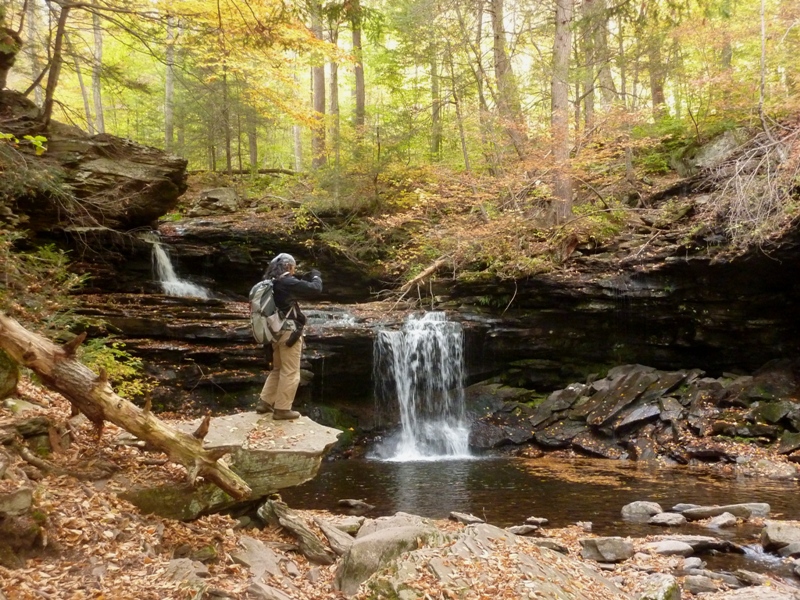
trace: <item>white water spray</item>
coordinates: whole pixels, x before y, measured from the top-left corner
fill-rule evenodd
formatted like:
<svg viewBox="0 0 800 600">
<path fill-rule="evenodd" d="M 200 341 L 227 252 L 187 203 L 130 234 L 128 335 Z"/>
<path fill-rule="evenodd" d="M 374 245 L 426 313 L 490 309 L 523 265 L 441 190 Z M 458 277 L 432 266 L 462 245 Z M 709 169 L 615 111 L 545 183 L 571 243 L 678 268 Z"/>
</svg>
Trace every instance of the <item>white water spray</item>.
<svg viewBox="0 0 800 600">
<path fill-rule="evenodd" d="M 397 402 L 401 427 L 398 434 L 385 442 L 376 452 L 378 458 L 397 461 L 430 460 L 469 457 L 469 426 L 466 418 L 463 389 L 463 332 L 460 324 L 447 321 L 444 313 L 434 312 L 419 317 L 409 316 L 401 331 L 380 331 L 376 337 L 374 348 L 374 379 L 376 383 L 376 397 L 379 402 Z"/>
<path fill-rule="evenodd" d="M 153 245 L 153 265 L 164 294 L 171 296 L 188 297 L 192 297 L 206 299 L 210 298 L 210 293 L 206 288 L 185 280 L 179 278 L 176 273 L 167 252 L 159 242 L 154 240 L 150 240 Z"/>
</svg>

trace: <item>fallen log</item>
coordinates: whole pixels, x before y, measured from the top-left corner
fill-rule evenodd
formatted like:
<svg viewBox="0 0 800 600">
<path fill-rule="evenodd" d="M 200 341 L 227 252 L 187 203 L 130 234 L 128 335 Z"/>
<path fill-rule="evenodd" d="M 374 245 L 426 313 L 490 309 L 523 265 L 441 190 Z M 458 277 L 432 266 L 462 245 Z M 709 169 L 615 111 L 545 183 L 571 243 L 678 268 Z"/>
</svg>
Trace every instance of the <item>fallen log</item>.
<svg viewBox="0 0 800 600">
<path fill-rule="evenodd" d="M 84 333 L 62 347 L 41 336 L 26 329 L 14 319 L 0 313 L 0 347 L 17 362 L 35 372 L 47 386 L 63 395 L 100 430 L 105 420 L 111 422 L 168 455 L 171 460 L 186 467 L 188 480 L 193 484 L 199 476 L 215 484 L 235 499 L 247 498 L 251 492 L 248 484 L 219 459 L 228 452 L 222 450 L 208 451 L 203 448 L 204 427 L 191 435 L 174 429 L 159 420 L 147 407 L 143 410 L 114 393 L 103 371 L 98 375 L 75 358 L 76 349 L 85 337 Z"/>
<path fill-rule="evenodd" d="M 300 515 L 291 509 L 281 500 L 269 499 L 257 510 L 258 516 L 265 522 L 274 526 L 279 525 L 289 531 L 298 541 L 300 552 L 309 560 L 317 564 L 328 565 L 333 564 L 335 558 L 325 545 L 307 526 Z"/>
</svg>

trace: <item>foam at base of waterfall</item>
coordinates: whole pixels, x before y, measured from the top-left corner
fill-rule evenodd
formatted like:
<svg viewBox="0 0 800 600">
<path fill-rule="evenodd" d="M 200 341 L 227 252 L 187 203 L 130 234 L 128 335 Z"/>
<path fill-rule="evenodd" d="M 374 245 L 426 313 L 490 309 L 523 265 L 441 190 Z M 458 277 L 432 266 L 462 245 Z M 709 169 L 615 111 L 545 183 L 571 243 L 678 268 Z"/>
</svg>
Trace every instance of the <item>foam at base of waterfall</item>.
<svg viewBox="0 0 800 600">
<path fill-rule="evenodd" d="M 417 430 L 415 435 L 409 435 L 408 430 L 401 430 L 380 444 L 368 458 L 391 462 L 413 462 L 473 459 L 468 446 L 469 427 L 462 424 L 454 423 L 429 422 L 424 424 Z"/>
<path fill-rule="evenodd" d="M 162 289 L 166 295 L 181 297 L 193 297 L 202 299 L 206 299 L 210 298 L 209 292 L 203 287 L 184 280 L 175 280 L 177 281 L 161 282 Z"/>
</svg>

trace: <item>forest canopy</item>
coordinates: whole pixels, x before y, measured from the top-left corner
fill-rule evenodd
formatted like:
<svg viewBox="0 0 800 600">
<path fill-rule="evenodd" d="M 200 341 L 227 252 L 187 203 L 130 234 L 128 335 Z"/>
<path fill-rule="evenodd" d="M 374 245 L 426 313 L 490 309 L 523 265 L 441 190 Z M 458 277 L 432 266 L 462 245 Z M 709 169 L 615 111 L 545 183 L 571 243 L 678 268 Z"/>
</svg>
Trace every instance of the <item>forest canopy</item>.
<svg viewBox="0 0 800 600">
<path fill-rule="evenodd" d="M 536 2 L 525 0 L 345 0 L 341 2 L 262 0 L 84 0 L 0 0 L 5 49 L 17 56 L 7 78 L 8 87 L 32 96 L 48 116 L 95 133 L 110 132 L 187 157 L 190 169 L 231 174 L 266 172 L 287 174 L 271 182 L 264 198 L 283 198 L 317 215 L 327 210 L 373 215 L 375 227 L 402 229 L 401 244 L 387 261 L 389 272 L 461 252 L 449 240 L 420 243 L 418 215 L 443 222 L 466 216 L 460 226 L 493 241 L 469 249 L 481 264 L 502 263 L 509 274 L 535 272 L 534 250 L 543 238 L 536 232 L 526 232 L 522 259 L 509 261 L 502 247 L 511 239 L 518 248 L 521 222 L 544 227 L 601 209 L 607 214 L 590 235 L 617 230 L 623 210 L 639 207 L 656 182 L 692 174 L 698 149 L 727 131 L 738 144 L 761 132 L 780 163 L 790 159 L 789 183 L 796 172 L 796 134 L 786 128 L 797 115 L 800 37 L 800 6 L 791 0 L 657 0 L 642 2 L 599 0 Z M 352 247 L 363 237 L 363 229 L 329 241 Z M 745 199 L 764 194 L 757 185 L 743 192 Z M 763 221 L 746 229 L 764 234 Z M 778 192 L 774 203 L 786 203 L 786 193 Z M 719 210 L 727 216 L 737 211 L 726 205 Z M 775 217 L 773 205 L 759 216 Z M 778 173 L 771 158 L 766 173 Z"/>
</svg>

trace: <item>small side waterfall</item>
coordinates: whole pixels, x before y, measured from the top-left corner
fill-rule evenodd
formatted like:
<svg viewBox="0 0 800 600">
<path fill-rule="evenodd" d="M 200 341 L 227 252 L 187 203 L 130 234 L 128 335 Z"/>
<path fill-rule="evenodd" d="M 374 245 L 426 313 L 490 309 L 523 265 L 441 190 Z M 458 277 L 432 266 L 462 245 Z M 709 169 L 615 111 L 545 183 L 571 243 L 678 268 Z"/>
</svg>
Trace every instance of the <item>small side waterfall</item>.
<svg viewBox="0 0 800 600">
<path fill-rule="evenodd" d="M 375 452 L 377 458 L 396 461 L 433 460 L 448 458 L 463 458 L 469 456 L 468 440 L 469 426 L 466 417 L 463 389 L 463 332 L 460 324 L 447 321 L 444 313 L 434 312 L 418 317 L 410 316 L 400 331 L 378 331 L 374 346 L 374 373 L 376 400 L 382 404 L 396 403 L 399 413 L 401 428 L 397 435 L 385 441 Z"/>
<path fill-rule="evenodd" d="M 152 256 L 154 271 L 162 287 L 163 293 L 170 296 L 187 297 L 192 297 L 206 299 L 211 297 L 210 291 L 201 286 L 179 278 L 176 273 L 167 252 L 164 248 L 154 236 L 147 236 L 145 239 L 151 243 L 153 247 Z"/>
</svg>

